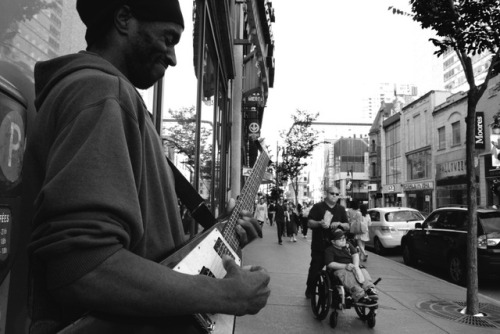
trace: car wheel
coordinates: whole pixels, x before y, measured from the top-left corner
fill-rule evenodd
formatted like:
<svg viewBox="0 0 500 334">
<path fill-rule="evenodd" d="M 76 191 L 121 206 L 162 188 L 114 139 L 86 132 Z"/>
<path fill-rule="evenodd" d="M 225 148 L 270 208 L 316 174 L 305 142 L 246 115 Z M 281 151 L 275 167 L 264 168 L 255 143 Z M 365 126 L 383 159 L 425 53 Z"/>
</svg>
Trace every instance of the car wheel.
<svg viewBox="0 0 500 334">
<path fill-rule="evenodd" d="M 374 251 L 376 254 L 383 255 L 385 254 L 385 249 L 378 238 L 375 238 L 374 241 Z"/>
<path fill-rule="evenodd" d="M 409 266 L 413 266 L 416 265 L 416 261 L 417 262 L 414 254 L 413 253 L 413 252 L 408 244 L 404 244 L 403 247 L 403 260 L 405 264 Z"/>
<path fill-rule="evenodd" d="M 465 281 L 465 264 L 461 257 L 460 257 L 456 255 L 452 255 L 449 259 L 448 264 L 448 275 L 451 281 L 452 282 L 459 285 L 464 285 Z"/>
</svg>

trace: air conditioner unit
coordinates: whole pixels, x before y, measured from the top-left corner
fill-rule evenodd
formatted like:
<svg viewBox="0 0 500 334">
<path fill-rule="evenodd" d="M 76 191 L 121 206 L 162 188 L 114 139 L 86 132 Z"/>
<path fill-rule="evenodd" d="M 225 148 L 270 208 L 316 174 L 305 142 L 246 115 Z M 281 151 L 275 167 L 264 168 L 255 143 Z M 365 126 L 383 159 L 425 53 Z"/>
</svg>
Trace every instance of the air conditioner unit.
<svg viewBox="0 0 500 334">
<path fill-rule="evenodd" d="M 377 191 L 377 184 L 369 184 L 368 187 L 368 191 Z"/>
</svg>

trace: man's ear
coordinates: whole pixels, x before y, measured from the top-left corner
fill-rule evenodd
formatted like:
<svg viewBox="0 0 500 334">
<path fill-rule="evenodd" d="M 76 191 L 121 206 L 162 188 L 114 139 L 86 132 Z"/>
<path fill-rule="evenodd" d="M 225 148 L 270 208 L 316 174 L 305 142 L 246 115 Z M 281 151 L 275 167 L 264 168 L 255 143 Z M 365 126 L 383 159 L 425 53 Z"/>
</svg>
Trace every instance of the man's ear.
<svg viewBox="0 0 500 334">
<path fill-rule="evenodd" d="M 114 17 L 114 25 L 117 31 L 121 34 L 128 34 L 128 31 L 130 27 L 130 22 L 133 17 L 130 7 L 127 5 L 123 5 L 116 9 Z"/>
</svg>

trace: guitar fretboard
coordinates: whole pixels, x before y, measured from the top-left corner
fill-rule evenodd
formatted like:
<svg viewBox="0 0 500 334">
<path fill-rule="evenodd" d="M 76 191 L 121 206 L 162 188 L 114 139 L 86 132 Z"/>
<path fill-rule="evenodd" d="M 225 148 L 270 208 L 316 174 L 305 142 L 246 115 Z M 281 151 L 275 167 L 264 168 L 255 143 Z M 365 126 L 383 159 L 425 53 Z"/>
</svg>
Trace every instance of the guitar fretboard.
<svg viewBox="0 0 500 334">
<path fill-rule="evenodd" d="M 239 241 L 235 233 L 235 228 L 241 212 L 243 210 L 252 211 L 256 195 L 262 180 L 265 171 L 269 161 L 269 158 L 265 150 L 262 150 L 241 192 L 240 197 L 227 222 L 223 229 L 222 233 L 225 239 L 236 252 L 239 248 Z"/>
</svg>

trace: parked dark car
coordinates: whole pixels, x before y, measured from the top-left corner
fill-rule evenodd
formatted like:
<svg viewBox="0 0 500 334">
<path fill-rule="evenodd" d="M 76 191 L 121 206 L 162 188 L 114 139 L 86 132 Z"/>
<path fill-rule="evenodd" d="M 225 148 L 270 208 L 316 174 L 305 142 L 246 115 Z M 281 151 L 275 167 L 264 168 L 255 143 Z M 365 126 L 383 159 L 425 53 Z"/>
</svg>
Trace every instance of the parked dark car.
<svg viewBox="0 0 500 334">
<path fill-rule="evenodd" d="M 466 280 L 466 256 L 467 242 L 468 212 L 466 208 L 448 207 L 436 209 L 426 218 L 422 224 L 417 223 L 414 229 L 409 231 L 401 240 L 404 264 L 414 265 L 421 261 L 437 267 L 445 268 L 450 280 L 454 283 L 464 285 Z M 494 274 L 500 275 L 500 211 L 491 209 L 477 209 L 478 225 L 477 233 L 478 239 L 478 274 L 482 276 Z"/>
</svg>

